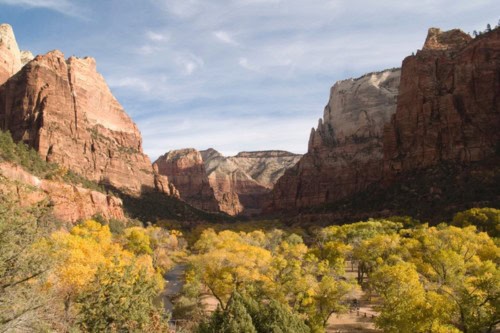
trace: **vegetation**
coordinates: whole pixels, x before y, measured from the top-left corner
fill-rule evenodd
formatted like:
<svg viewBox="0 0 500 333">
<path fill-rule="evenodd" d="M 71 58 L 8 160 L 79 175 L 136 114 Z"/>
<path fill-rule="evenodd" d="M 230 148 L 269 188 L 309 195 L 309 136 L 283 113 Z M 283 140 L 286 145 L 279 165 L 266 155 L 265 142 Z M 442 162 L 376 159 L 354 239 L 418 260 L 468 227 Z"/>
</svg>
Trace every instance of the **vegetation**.
<svg viewBox="0 0 500 333">
<path fill-rule="evenodd" d="M 162 275 L 184 251 L 182 237 L 179 232 L 166 230 L 155 227 L 125 227 L 122 233 L 112 234 L 108 226 L 92 220 L 85 221 L 69 230 L 51 228 L 52 222 L 45 206 L 24 206 L 14 199 L 3 195 L 0 204 L 0 332 L 17 331 L 49 331 L 116 332 L 120 331 L 135 332 L 153 331 L 161 332 L 166 330 L 167 318 L 162 305 L 155 301 L 165 285 Z"/>
<path fill-rule="evenodd" d="M 36 151 L 25 144 L 21 142 L 15 143 L 12 138 L 9 132 L 0 131 L 0 161 L 6 161 L 14 163 L 22 167 L 27 171 L 38 177 L 45 179 L 58 180 L 68 183 L 81 186 L 93 190 L 105 193 L 104 187 L 68 169 L 55 164 L 44 161 Z"/>
<path fill-rule="evenodd" d="M 98 217 L 64 229 L 56 227 L 45 204 L 24 206 L 13 196 L 3 194 L 0 198 L 0 331 L 111 332 L 166 332 L 169 318 L 158 296 L 165 287 L 164 274 L 179 262 L 187 268 L 181 295 L 174 299 L 174 318 L 190 321 L 184 327 L 190 332 L 320 333 L 337 320 L 334 315 L 348 312 L 354 301 L 362 295 L 370 297 L 376 310 L 375 325 L 385 332 L 492 332 L 499 322 L 500 304 L 500 281 L 498 235 L 499 209 L 475 208 L 456 214 L 450 225 L 429 226 L 407 217 L 395 217 L 313 229 L 296 233 L 289 229 L 280 230 L 261 222 L 216 225 L 217 229 L 193 230 L 196 238 L 187 254 L 187 243 L 180 232 L 157 226 L 142 227 L 137 221 L 128 224 L 112 221 L 103 224 Z M 210 297 L 217 305 L 213 314 L 206 310 L 205 297 Z M 222 230 L 229 225 L 234 230 Z"/>
</svg>

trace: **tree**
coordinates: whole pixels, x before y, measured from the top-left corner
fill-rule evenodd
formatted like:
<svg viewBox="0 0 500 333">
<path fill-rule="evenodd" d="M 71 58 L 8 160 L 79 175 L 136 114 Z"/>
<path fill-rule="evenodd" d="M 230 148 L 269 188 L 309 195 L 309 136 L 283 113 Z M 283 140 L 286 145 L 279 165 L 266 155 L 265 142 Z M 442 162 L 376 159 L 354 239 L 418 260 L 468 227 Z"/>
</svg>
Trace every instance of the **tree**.
<svg viewBox="0 0 500 333">
<path fill-rule="evenodd" d="M 191 261 L 192 265 L 198 276 L 203 283 L 217 299 L 222 307 L 224 309 L 233 290 L 241 291 L 262 288 L 269 290 L 270 286 L 273 282 L 267 274 L 270 267 L 271 259 L 271 253 L 263 248 L 247 244 L 243 233 L 240 235 L 230 231 L 223 231 L 217 235 L 211 229 L 201 234 L 200 243 L 197 242 L 194 247 L 202 253 L 193 257 Z"/>
<path fill-rule="evenodd" d="M 226 307 L 223 312 L 219 306 L 207 324 L 203 323 L 198 327 L 198 333 L 257 333 L 251 317 L 247 311 L 242 298 L 239 293 L 234 292 L 231 296 Z"/>
<path fill-rule="evenodd" d="M 462 227 L 466 227 L 472 225 L 476 226 L 479 231 L 486 232 L 492 237 L 500 237 L 500 210 L 493 208 L 473 208 L 471 209 L 457 213 L 452 220 L 452 224 L 456 226 Z"/>
<path fill-rule="evenodd" d="M 207 324 L 201 324 L 198 332 L 202 333 L 221 332 L 244 332 L 269 333 L 309 333 L 310 331 L 308 327 L 298 315 L 292 312 L 288 306 L 273 299 L 266 300 L 266 303 L 259 302 L 247 295 L 243 296 L 235 291 L 231 296 L 228 306 L 223 312 L 220 307 L 214 312 Z"/>
<path fill-rule="evenodd" d="M 154 318 L 162 318 L 162 307 L 153 305 L 153 300 L 161 291 L 157 282 L 143 269 L 138 270 L 134 265 L 123 266 L 116 258 L 111 266 L 100 265 L 88 288 L 79 296 L 77 301 L 80 307 L 78 318 L 79 325 L 87 332 L 130 332 L 161 331 L 166 328 L 166 324 L 161 320 L 155 321 Z"/>
<path fill-rule="evenodd" d="M 51 311 L 49 300 L 50 296 L 44 288 L 44 282 L 52 266 L 52 262 L 44 254 L 38 243 L 49 230 L 48 225 L 48 211 L 45 205 L 23 206 L 19 202 L 8 195 L 1 195 L 0 200 L 0 332 L 15 331 L 22 331 L 39 328 L 47 323 Z"/>
</svg>

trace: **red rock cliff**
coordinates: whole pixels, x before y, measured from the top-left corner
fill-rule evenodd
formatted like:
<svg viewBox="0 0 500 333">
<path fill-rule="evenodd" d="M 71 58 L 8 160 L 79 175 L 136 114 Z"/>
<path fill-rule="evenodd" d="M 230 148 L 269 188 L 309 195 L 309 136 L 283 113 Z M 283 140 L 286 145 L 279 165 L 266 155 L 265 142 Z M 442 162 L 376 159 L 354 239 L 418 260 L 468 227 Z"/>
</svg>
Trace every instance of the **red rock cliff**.
<svg viewBox="0 0 500 333">
<path fill-rule="evenodd" d="M 142 139 L 139 130 L 114 97 L 102 77 L 96 70 L 95 60 L 91 58 L 81 58 L 72 57 L 66 60 L 60 51 L 52 51 L 45 55 L 36 57 L 0 87 L 0 128 L 10 131 L 15 141 L 23 141 L 37 150 L 42 157 L 65 166 L 92 180 L 108 184 L 135 195 L 155 188 L 159 183 L 166 194 L 176 194 L 165 178 L 155 180 L 154 172 L 149 159 L 142 151 Z"/>
<path fill-rule="evenodd" d="M 403 62 L 397 110 L 390 123 L 385 128 L 384 143 L 385 169 L 389 178 L 401 172 L 428 167 L 443 161 L 465 163 L 483 160 L 500 148 L 500 28 L 473 39 L 459 30 L 443 32 L 431 27 L 422 50 L 415 55 L 407 57 Z"/>
<path fill-rule="evenodd" d="M 210 186 L 205 169 L 201 154 L 196 149 L 182 149 L 180 150 L 173 150 L 158 158 L 154 163 L 160 175 L 167 176 L 179 192 L 180 197 L 187 202 L 195 207 L 206 211 L 215 212 L 220 211 L 215 197 L 214 192 Z"/>
</svg>

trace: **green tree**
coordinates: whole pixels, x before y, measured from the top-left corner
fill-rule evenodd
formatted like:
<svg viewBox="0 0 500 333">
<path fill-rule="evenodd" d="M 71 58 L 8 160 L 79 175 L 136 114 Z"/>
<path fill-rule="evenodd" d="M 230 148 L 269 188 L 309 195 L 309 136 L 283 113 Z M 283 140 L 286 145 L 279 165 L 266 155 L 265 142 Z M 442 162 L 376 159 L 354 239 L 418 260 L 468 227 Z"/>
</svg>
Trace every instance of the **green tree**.
<svg viewBox="0 0 500 333">
<path fill-rule="evenodd" d="M 84 331 L 93 332 L 129 332 L 162 331 L 162 322 L 153 320 L 162 316 L 162 308 L 153 304 L 153 300 L 160 292 L 157 282 L 149 276 L 144 269 L 137 271 L 134 265 L 122 267 L 116 259 L 112 268 L 103 265 L 99 267 L 88 289 L 79 296 L 78 301 L 80 306 L 79 317 L 79 324 Z"/>
<path fill-rule="evenodd" d="M 0 332 L 30 330 L 40 326 L 51 316 L 49 298 L 43 284 L 46 277 L 52 266 L 51 262 L 39 248 L 38 243 L 48 230 L 47 208 L 43 205 L 33 206 L 23 206 L 17 201 L 3 194 L 0 198 Z"/>
<path fill-rule="evenodd" d="M 210 319 L 208 323 L 202 323 L 198 329 L 198 333 L 257 333 L 251 317 L 247 311 L 241 295 L 236 292 L 234 292 L 228 302 L 227 307 L 222 311 L 219 306 Z"/>
</svg>

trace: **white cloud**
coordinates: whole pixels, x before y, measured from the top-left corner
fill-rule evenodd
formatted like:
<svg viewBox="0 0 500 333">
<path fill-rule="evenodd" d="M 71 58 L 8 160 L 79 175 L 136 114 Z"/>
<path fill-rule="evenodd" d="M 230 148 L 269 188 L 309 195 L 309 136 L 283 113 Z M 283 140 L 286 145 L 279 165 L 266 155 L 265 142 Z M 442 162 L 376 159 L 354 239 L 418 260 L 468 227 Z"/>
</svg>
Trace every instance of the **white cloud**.
<svg viewBox="0 0 500 333">
<path fill-rule="evenodd" d="M 154 42 L 161 42 L 168 41 L 170 37 L 169 36 L 169 35 L 151 31 L 147 31 L 146 33 L 146 37 L 150 40 Z"/>
<path fill-rule="evenodd" d="M 186 75 L 190 75 L 192 74 L 197 70 L 203 67 L 204 63 L 203 59 L 190 53 L 179 55 L 178 55 L 176 60 L 177 64 L 181 66 L 183 70 Z"/>
<path fill-rule="evenodd" d="M 200 12 L 201 8 L 199 0 L 153 0 L 153 2 L 160 6 L 164 10 L 173 15 L 182 18 L 188 18 L 192 17 Z"/>
<path fill-rule="evenodd" d="M 216 31 L 212 34 L 216 37 L 216 39 L 224 43 L 236 46 L 240 44 L 234 40 L 230 35 L 229 33 L 225 31 L 219 30 L 220 31 Z"/>
<path fill-rule="evenodd" d="M 257 66 L 250 64 L 248 59 L 245 57 L 240 57 L 238 60 L 238 64 L 242 67 L 248 70 L 256 72 L 259 72 L 260 70 Z"/>
<path fill-rule="evenodd" d="M 85 11 L 80 7 L 73 2 L 69 0 L 0 0 L 0 4 L 12 5 L 25 7 L 30 8 L 44 8 L 59 12 L 66 15 L 77 17 L 83 17 Z"/>
<path fill-rule="evenodd" d="M 119 78 L 112 78 L 107 80 L 110 87 L 115 88 L 127 88 L 138 89 L 144 92 L 148 92 L 152 89 L 151 88 L 150 84 L 145 80 L 141 78 L 133 77 L 123 77 Z"/>
</svg>

